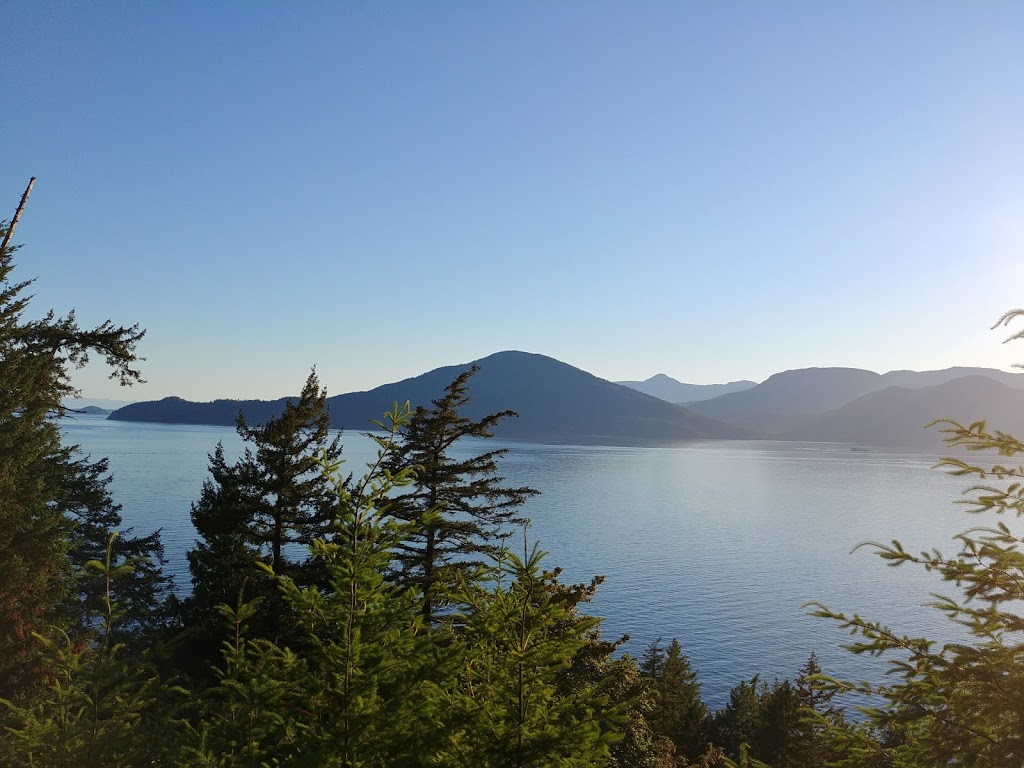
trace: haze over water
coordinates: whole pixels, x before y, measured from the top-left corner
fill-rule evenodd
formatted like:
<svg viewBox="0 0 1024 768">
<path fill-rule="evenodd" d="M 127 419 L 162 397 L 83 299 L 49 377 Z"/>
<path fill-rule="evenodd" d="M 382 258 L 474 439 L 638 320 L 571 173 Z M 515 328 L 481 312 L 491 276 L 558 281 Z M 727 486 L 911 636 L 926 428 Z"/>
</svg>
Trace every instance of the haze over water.
<svg viewBox="0 0 1024 768">
<path fill-rule="evenodd" d="M 859 541 L 900 539 L 911 552 L 933 547 L 952 552 L 951 535 L 984 520 L 969 518 L 952 502 L 967 484 L 931 468 L 938 455 L 852 451 L 847 445 L 779 442 L 701 441 L 668 448 L 585 447 L 491 441 L 462 442 L 452 453 L 468 455 L 496 447 L 509 447 L 500 470 L 511 485 L 529 485 L 542 491 L 524 510 L 532 521 L 528 537 L 549 552 L 547 567 L 562 566 L 565 581 L 605 575 L 591 612 L 604 618 L 603 633 L 608 639 L 630 634 L 625 650 L 637 656 L 652 639 L 677 637 L 697 670 L 707 703 L 721 707 L 735 683 L 759 673 L 765 679 L 794 677 L 812 649 L 821 656 L 827 674 L 877 680 L 885 664 L 858 658 L 837 648 L 850 638 L 828 622 L 806 616 L 805 602 L 814 600 L 888 624 L 900 633 L 952 640 L 950 626 L 936 610 L 922 607 L 931 590 L 942 591 L 938 580 L 908 568 L 891 569 L 866 549 L 849 554 Z M 228 457 L 239 456 L 243 445 L 232 428 L 121 422 L 83 416 L 62 420 L 67 439 L 95 458 L 107 455 L 113 475 L 112 495 L 123 507 L 124 522 L 144 533 L 161 526 L 170 568 L 184 591 L 190 586 L 185 555 L 195 539 L 188 512 L 207 476 L 207 455 L 222 440 Z M 344 433 L 346 468 L 358 475 L 376 448 L 364 434 Z"/>
</svg>

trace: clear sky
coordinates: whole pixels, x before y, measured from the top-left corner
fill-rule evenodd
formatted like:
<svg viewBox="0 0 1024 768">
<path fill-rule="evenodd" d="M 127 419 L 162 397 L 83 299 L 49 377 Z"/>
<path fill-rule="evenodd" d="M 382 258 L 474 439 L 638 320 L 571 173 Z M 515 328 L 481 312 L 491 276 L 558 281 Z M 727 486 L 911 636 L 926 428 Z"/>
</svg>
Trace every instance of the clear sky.
<svg viewBox="0 0 1024 768">
<path fill-rule="evenodd" d="M 281 396 L 296 393 L 313 364 L 331 394 L 357 390 L 512 348 L 546 354 L 610 379 L 643 379 L 659 371 L 695 384 L 764 378 L 779 370 L 827 364 L 878 370 L 976 365 L 1007 368 L 1024 354 L 988 326 L 1024 298 L 1024 3 L 1018 2 L 514 2 L 87 2 L 17 0 L 3 5 L 1 29 L 0 217 L 9 218 L 30 175 L 39 179 L 19 231 L 18 278 L 36 277 L 34 310 L 77 308 L 83 322 L 138 322 L 149 330 L 142 347 L 147 385 L 125 392 L 109 382 L 98 364 L 77 379 L 87 396 L 135 399 Z"/>
</svg>

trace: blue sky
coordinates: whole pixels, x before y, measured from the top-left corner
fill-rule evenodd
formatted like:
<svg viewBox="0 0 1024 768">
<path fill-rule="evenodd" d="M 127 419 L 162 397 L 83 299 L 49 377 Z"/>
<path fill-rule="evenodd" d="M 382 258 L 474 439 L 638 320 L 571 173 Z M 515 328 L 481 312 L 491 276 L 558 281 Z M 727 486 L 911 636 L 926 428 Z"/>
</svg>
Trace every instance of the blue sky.
<svg viewBox="0 0 1024 768">
<path fill-rule="evenodd" d="M 76 379 L 90 397 L 275 397 L 296 393 L 313 364 L 331 393 L 359 390 L 509 348 L 544 353 L 610 379 L 645 378 L 659 371 L 696 384 L 765 377 L 780 370 L 817 365 L 888 369 L 983 365 L 1006 368 L 1024 355 L 988 327 L 1004 310 L 1021 304 L 1024 252 L 1024 6 L 1020 2 L 424 3 L 78 3 L 18 0 L 5 5 L 0 47 L 5 107 L 0 112 L 0 215 L 9 219 L 29 175 L 39 179 L 19 231 L 18 277 L 37 277 L 34 309 L 77 307 L 83 322 L 138 322 L 147 329 L 143 388 L 120 390 L 97 364 Z"/>
</svg>

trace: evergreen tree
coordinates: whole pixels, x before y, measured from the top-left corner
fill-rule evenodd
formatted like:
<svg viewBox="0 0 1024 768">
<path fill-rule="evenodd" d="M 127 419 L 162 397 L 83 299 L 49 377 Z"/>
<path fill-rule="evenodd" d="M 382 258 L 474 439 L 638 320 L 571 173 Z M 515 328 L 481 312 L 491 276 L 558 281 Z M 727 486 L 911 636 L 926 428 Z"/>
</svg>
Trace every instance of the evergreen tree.
<svg viewBox="0 0 1024 768">
<path fill-rule="evenodd" d="M 793 735 L 791 764 L 796 768 L 814 768 L 826 764 L 836 757 L 833 752 L 828 729 L 843 721 L 843 710 L 833 705 L 834 692 L 823 688 L 820 681 L 824 675 L 816 655 L 813 651 L 797 676 L 796 687 L 801 714 Z"/>
<path fill-rule="evenodd" d="M 497 460 L 508 451 L 500 449 L 461 459 L 452 456 L 452 449 L 459 440 L 469 437 L 490 438 L 495 425 L 505 418 L 516 416 L 513 411 L 504 411 L 473 420 L 461 414 L 470 401 L 467 389 L 469 379 L 480 369 L 474 365 L 446 387 L 444 396 L 432 402 L 432 408 L 420 406 L 403 429 L 401 446 L 389 460 L 389 469 L 414 468 L 415 483 L 410 490 L 397 497 L 394 512 L 395 518 L 412 524 L 410 536 L 399 545 L 397 558 L 399 583 L 415 585 L 422 595 L 422 613 L 428 626 L 445 600 L 442 587 L 456 583 L 458 572 L 470 570 L 487 543 L 507 532 L 507 524 L 523 520 L 516 517 L 516 510 L 536 491 L 527 487 L 514 488 L 500 485 L 504 479 L 497 475 Z"/>
<path fill-rule="evenodd" d="M 259 637 L 276 638 L 284 627 L 282 601 L 270 578 L 255 565 L 262 561 L 276 574 L 293 578 L 302 585 L 316 582 L 317 563 L 304 556 L 288 556 L 286 549 L 291 545 L 308 545 L 328 531 L 335 497 L 318 461 L 336 462 L 341 454 L 340 434 L 330 439 L 326 396 L 313 371 L 308 378 L 297 401 L 288 400 L 281 415 L 259 426 L 250 426 L 240 413 L 236 430 L 251 446 L 235 464 L 229 464 L 220 445 L 210 457 L 210 477 L 205 483 L 199 500 L 192 507 L 191 515 L 199 540 L 188 556 L 194 591 L 187 607 L 188 622 L 198 636 L 214 633 L 220 621 L 218 604 L 236 605 L 241 592 L 248 598 L 262 597 L 261 607 L 251 622 L 251 630 Z"/>
<path fill-rule="evenodd" d="M 969 633 L 969 641 L 940 646 L 926 638 L 907 637 L 857 615 L 851 617 L 819 605 L 814 614 L 834 620 L 861 637 L 848 648 L 854 652 L 891 656 L 890 667 L 896 682 L 874 685 L 833 681 L 832 690 L 855 691 L 881 699 L 880 705 L 866 710 L 867 724 L 842 724 L 833 730 L 844 755 L 837 765 L 932 765 L 997 768 L 1019 768 L 1024 762 L 1024 616 L 1019 609 L 1024 596 L 1024 538 L 1018 521 L 1024 516 L 1024 467 L 1013 461 L 1024 453 L 1024 442 L 979 422 L 968 425 L 944 421 L 949 446 L 995 453 L 1001 458 L 978 464 L 962 458 L 946 458 L 939 464 L 956 475 L 977 479 L 964 500 L 974 514 L 996 516 L 990 524 L 973 526 L 956 537 L 956 553 L 946 556 L 936 549 L 915 554 L 898 542 L 871 545 L 893 566 L 915 565 L 937 574 L 960 597 L 936 596 L 932 605 Z M 1015 310 L 1000 317 L 997 327 L 1024 315 L 1024 310 Z M 1024 338 L 1024 331 L 1012 335 L 1009 340 Z"/>
<path fill-rule="evenodd" d="M 661 652 L 656 644 L 652 644 L 644 658 L 644 670 L 653 670 L 657 703 L 654 711 L 648 719 L 656 735 L 667 737 L 675 746 L 677 755 L 687 760 L 696 760 L 705 750 L 709 741 L 707 730 L 709 714 L 708 708 L 700 698 L 700 685 L 687 657 L 683 655 L 679 641 L 673 638 L 666 652 Z"/>
<path fill-rule="evenodd" d="M 627 708 L 611 703 L 603 684 L 584 684 L 571 670 L 578 654 L 587 652 L 599 620 L 578 613 L 578 602 L 592 591 L 592 584 L 567 588 L 557 582 L 558 572 L 541 570 L 542 553 L 536 547 L 523 559 L 500 547 L 493 555 L 495 561 L 455 593 L 462 610 L 445 618 L 442 626 L 456 645 L 458 676 L 446 693 L 452 723 L 445 730 L 447 746 L 438 756 L 442 765 L 488 768 L 539 768 L 556 765 L 568 768 L 606 764 L 611 745 L 620 738 Z M 564 685 L 567 675 L 577 684 Z"/>
<path fill-rule="evenodd" d="M 85 462 L 74 449 L 62 447 L 56 417 L 64 413 L 63 400 L 77 394 L 69 379 L 72 371 L 86 364 L 91 354 L 99 355 L 111 368 L 111 377 L 125 385 L 140 381 L 135 348 L 145 332 L 133 327 L 115 326 L 110 320 L 92 329 L 80 327 L 73 311 L 62 317 L 50 311 L 37 320 L 25 319 L 30 297 L 23 292 L 33 282 L 12 280 L 16 247 L 8 246 L 13 224 L 0 222 L 4 245 L 0 250 L 0 616 L 0 697 L 17 700 L 39 686 L 40 639 L 51 625 L 68 623 L 83 585 L 77 581 L 70 555 L 103 540 L 110 526 L 121 523 L 105 492 L 105 464 Z"/>
<path fill-rule="evenodd" d="M 727 757 L 722 758 L 720 764 L 721 768 L 773 768 L 750 754 L 751 751 L 749 745 L 745 743 L 741 743 L 738 748 L 737 753 L 737 758 L 735 761 Z"/>
<path fill-rule="evenodd" d="M 641 674 L 650 681 L 654 697 L 654 703 L 647 719 L 655 733 L 672 743 L 672 754 L 679 756 L 672 763 L 688 765 L 705 757 L 711 737 L 711 723 L 710 712 L 699 696 L 700 685 L 696 681 L 696 676 L 676 639 L 672 640 L 668 651 L 662 646 L 660 637 L 650 643 L 644 650 L 639 667 Z"/>
<path fill-rule="evenodd" d="M 397 408 L 389 416 L 389 435 L 374 437 L 380 447 L 379 459 L 364 478 L 352 487 L 339 476 L 339 462 L 323 465 L 335 496 L 331 536 L 313 540 L 310 550 L 322 563 L 326 578 L 320 585 L 304 586 L 287 574 L 273 574 L 296 620 L 297 652 L 277 642 L 247 639 L 244 627 L 258 612 L 253 603 L 219 609 L 232 625 L 233 638 L 225 644 L 217 685 L 203 693 L 188 766 L 245 766 L 295 762 L 306 766 L 427 765 L 430 727 L 418 724 L 431 712 L 429 700 L 418 693 L 431 675 L 414 594 L 384 579 L 404 529 L 390 516 L 391 494 L 409 481 L 408 470 L 393 475 L 382 468 L 384 458 L 395 448 L 395 432 L 409 415 Z"/>
<path fill-rule="evenodd" d="M 99 615 L 108 599 L 113 598 L 118 605 L 119 619 L 111 628 L 117 643 L 123 643 L 133 652 L 150 648 L 170 625 L 176 599 L 173 594 L 173 578 L 164 572 L 164 550 L 159 531 L 143 536 L 132 536 L 132 529 L 122 529 L 121 507 L 113 502 L 108 491 L 110 480 L 107 458 L 92 462 L 76 455 L 77 447 L 62 449 L 70 472 L 62 505 L 73 524 L 69 557 L 77 578 L 75 587 L 78 595 L 78 627 L 90 626 L 90 616 Z M 98 569 L 85 567 L 89 561 L 104 562 L 108 548 L 114 566 L 131 566 L 114 568 L 111 583 L 105 581 Z"/>
<path fill-rule="evenodd" d="M 801 730 L 802 706 L 799 690 L 788 680 L 781 681 L 776 680 L 771 687 L 764 690 L 761 697 L 760 720 L 752 745 L 752 753 L 759 759 L 776 768 L 792 768 L 796 765 L 797 749 L 796 739 Z"/>
<path fill-rule="evenodd" d="M 730 691 L 729 700 L 724 709 L 715 713 L 712 722 L 712 730 L 715 743 L 723 748 L 727 756 L 734 760 L 740 760 L 741 746 L 747 748 L 755 742 L 761 723 L 762 698 L 766 688 L 756 675 L 749 681 L 742 681 Z"/>
<path fill-rule="evenodd" d="M 626 654 L 622 658 L 609 662 L 602 671 L 605 690 L 611 702 L 624 704 L 626 720 L 622 727 L 622 739 L 612 746 L 608 764 L 609 768 L 676 768 L 675 745 L 667 738 L 658 736 L 651 727 L 649 720 L 657 705 L 657 696 L 653 680 L 643 674 L 632 657 Z"/>
<path fill-rule="evenodd" d="M 287 560 L 283 550 L 290 544 L 308 545 L 325 533 L 336 500 L 319 462 L 323 459 L 330 463 L 336 462 L 341 454 L 341 434 L 329 440 L 329 414 L 326 403 L 327 396 L 313 370 L 307 379 L 297 402 L 288 401 L 281 415 L 260 425 L 249 426 L 243 413 L 238 416 L 237 432 L 256 447 L 255 453 L 248 453 L 241 465 L 243 476 L 257 491 L 258 503 L 251 522 L 254 539 L 269 555 L 269 564 L 276 574 L 297 577 L 303 563 Z"/>
<path fill-rule="evenodd" d="M 16 766 L 47 768 L 101 768 L 112 765 L 153 765 L 168 759 L 173 750 L 168 708 L 158 679 L 146 665 L 131 657 L 117 638 L 127 633 L 116 629 L 124 615 L 113 599 L 112 585 L 131 570 L 133 562 L 114 565 L 115 533 L 110 539 L 102 561 L 92 560 L 85 567 L 95 573 L 104 587 L 102 604 L 93 615 L 95 630 L 76 640 L 57 628 L 39 637 L 44 649 L 48 682 L 30 702 L 21 705 L 1 700 L 9 709 L 4 757 Z"/>
<path fill-rule="evenodd" d="M 240 593 L 249 600 L 268 594 L 269 588 L 259 589 L 253 586 L 254 582 L 264 583 L 263 574 L 253 566 L 262 555 L 250 531 L 251 518 L 257 503 L 254 490 L 241 482 L 239 471 L 225 459 L 223 445 L 218 443 L 213 454 L 209 456 L 209 478 L 204 481 L 199 500 L 192 505 L 191 518 L 199 538 L 188 556 L 193 588 L 191 597 L 187 602 L 189 621 L 207 624 L 216 616 L 215 609 L 218 604 L 236 604 Z"/>
</svg>

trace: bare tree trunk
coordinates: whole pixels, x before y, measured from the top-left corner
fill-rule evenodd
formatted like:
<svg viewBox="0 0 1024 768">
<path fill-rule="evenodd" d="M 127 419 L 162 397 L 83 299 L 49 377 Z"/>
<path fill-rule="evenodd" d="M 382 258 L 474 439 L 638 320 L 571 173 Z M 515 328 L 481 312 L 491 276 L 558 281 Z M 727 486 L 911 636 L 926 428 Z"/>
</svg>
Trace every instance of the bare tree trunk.
<svg viewBox="0 0 1024 768">
<path fill-rule="evenodd" d="M 11 221 L 3 240 L 2 245 L 0 245 L 0 255 L 8 248 L 11 239 L 18 223 L 36 180 L 36 177 L 31 177 L 26 189 L 22 196 L 14 216 Z"/>
</svg>

